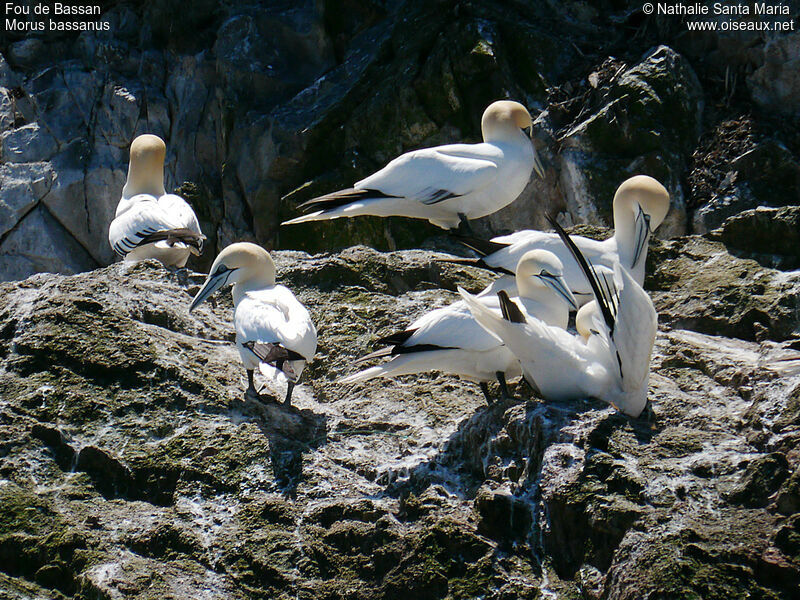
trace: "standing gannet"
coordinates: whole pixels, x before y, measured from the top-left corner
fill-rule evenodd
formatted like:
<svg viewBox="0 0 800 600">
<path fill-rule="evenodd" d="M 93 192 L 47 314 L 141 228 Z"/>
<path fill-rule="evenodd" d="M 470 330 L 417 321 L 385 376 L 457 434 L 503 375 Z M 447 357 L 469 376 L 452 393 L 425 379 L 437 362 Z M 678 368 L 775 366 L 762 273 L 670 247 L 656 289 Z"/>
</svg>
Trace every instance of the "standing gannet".
<svg viewBox="0 0 800 600">
<path fill-rule="evenodd" d="M 198 291 L 189 308 L 190 312 L 216 291 L 229 283 L 233 284 L 234 320 L 237 347 L 248 376 L 247 397 L 260 398 L 254 386 L 254 369 L 259 368 L 265 377 L 287 381 L 287 391 L 284 403 L 290 404 L 293 389 L 305 366 L 316 354 L 317 334 L 309 312 L 286 287 L 276 284 L 276 271 L 274 263 L 268 252 L 259 246 L 251 243 L 241 242 L 226 247 L 217 257 L 202 288 Z"/>
<path fill-rule="evenodd" d="M 287 221 L 283 225 L 364 215 L 385 216 L 401 216 L 424 219 L 443 229 L 452 229 L 463 223 L 468 227 L 468 220 L 483 217 L 493 213 L 514 201 L 527 185 L 533 168 L 542 177 L 543 172 L 528 133 L 523 131 L 532 127 L 532 118 L 524 105 L 511 101 L 496 101 L 484 111 L 481 124 L 483 144 L 455 144 L 417 150 L 405 153 L 374 174 L 356 183 L 353 187 L 309 200 L 298 207 L 310 213 Z"/>
<path fill-rule="evenodd" d="M 597 304 L 591 327 L 580 326 L 587 334 L 586 339 L 545 323 L 533 316 L 524 314 L 503 290 L 499 292 L 500 303 L 505 307 L 503 317 L 486 308 L 480 300 L 460 288 L 459 291 L 477 321 L 504 342 L 520 362 L 524 377 L 547 400 L 573 400 L 588 397 L 595 397 L 611 404 L 629 416 L 638 417 L 646 406 L 650 359 L 657 329 L 657 315 L 649 296 L 619 263 L 614 265 L 615 290 L 607 293 L 579 249 L 564 233 L 565 238 L 590 283 Z M 559 234 L 564 231 L 554 223 Z"/>
<path fill-rule="evenodd" d="M 670 202 L 668 191 L 656 180 L 646 175 L 638 175 L 628 179 L 619 186 L 613 199 L 614 235 L 602 242 L 579 236 L 571 236 L 574 242 L 592 265 L 602 265 L 611 269 L 618 262 L 629 271 L 633 278 L 639 285 L 643 285 L 648 242 L 652 233 L 663 221 L 669 209 Z M 504 274 L 513 274 L 513 268 L 520 256 L 531 249 L 540 248 L 548 250 L 560 257 L 565 266 L 564 278 L 581 305 L 592 298 L 592 292 L 585 277 L 557 233 L 532 230 L 524 230 L 506 236 L 496 237 L 489 242 L 473 239 L 462 239 L 463 243 L 483 256 L 477 259 L 454 259 L 450 261 L 489 269 Z M 509 278 L 490 291 L 495 294 L 497 289 L 507 288 L 514 282 Z"/>
<path fill-rule="evenodd" d="M 108 234 L 110 245 L 118 255 L 132 261 L 154 258 L 169 266 L 184 267 L 190 254 L 198 255 L 202 252 L 204 236 L 201 231 L 196 215 L 189 204 L 179 196 L 165 193 L 164 182 L 164 163 L 166 152 L 165 143 L 158 136 L 148 134 L 137 137 L 131 144 L 127 180 Z"/>
<path fill-rule="evenodd" d="M 434 371 L 457 375 L 465 379 L 479 382 L 487 401 L 491 404 L 487 382 L 497 379 L 500 385 L 502 397 L 510 397 L 505 380 L 521 376 L 519 363 L 508 348 L 474 320 L 464 302 L 460 301 L 426 314 L 411 324 L 407 329 L 379 339 L 376 343 L 389 345 L 360 359 L 358 363 L 380 357 L 392 357 L 391 361 L 343 378 L 342 383 L 360 382 L 375 378 Z M 519 302 L 529 314 L 534 314 L 546 324 L 562 329 L 567 327 L 570 307 L 575 311 L 578 306 L 562 278 L 562 262 L 549 251 L 535 250 L 527 253 L 519 260 L 515 275 L 519 292 Z M 502 309 L 497 296 L 486 296 L 479 299 L 483 307 L 500 315 Z"/>
</svg>

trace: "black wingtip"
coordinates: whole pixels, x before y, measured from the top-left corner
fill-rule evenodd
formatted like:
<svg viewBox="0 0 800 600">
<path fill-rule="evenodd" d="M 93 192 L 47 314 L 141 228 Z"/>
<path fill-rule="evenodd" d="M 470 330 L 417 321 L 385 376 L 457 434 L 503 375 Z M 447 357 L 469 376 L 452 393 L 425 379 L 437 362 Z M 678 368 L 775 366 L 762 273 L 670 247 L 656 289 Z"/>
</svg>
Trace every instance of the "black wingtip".
<svg viewBox="0 0 800 600">
<path fill-rule="evenodd" d="M 609 331 L 613 333 L 615 321 L 614 313 L 610 307 L 611 300 L 603 291 L 592 268 L 580 250 L 560 224 L 549 214 L 545 218 L 555 230 L 579 265 L 586 278 L 589 283 Z"/>
<path fill-rule="evenodd" d="M 500 303 L 501 312 L 504 319 L 510 322 L 517 323 L 525 323 L 526 319 L 524 315 L 516 304 L 510 298 L 505 290 L 499 290 L 498 295 Z"/>
<path fill-rule="evenodd" d="M 459 234 L 451 233 L 451 237 L 457 242 L 479 254 L 481 256 L 487 256 L 503 249 L 510 245 L 483 239 L 472 236 L 468 236 Z"/>
</svg>

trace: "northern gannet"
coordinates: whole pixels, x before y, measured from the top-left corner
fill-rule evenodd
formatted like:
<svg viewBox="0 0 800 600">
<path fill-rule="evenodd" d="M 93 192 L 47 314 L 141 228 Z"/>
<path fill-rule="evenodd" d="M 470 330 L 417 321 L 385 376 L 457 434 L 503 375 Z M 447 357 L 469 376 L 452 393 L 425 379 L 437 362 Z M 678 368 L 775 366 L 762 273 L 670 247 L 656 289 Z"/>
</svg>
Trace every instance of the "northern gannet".
<svg viewBox="0 0 800 600">
<path fill-rule="evenodd" d="M 111 247 L 120 256 L 133 261 L 154 258 L 169 266 L 184 267 L 190 254 L 199 255 L 202 251 L 204 238 L 195 213 L 187 202 L 175 194 L 166 194 L 164 186 L 164 164 L 166 149 L 164 142 L 158 136 L 147 134 L 137 137 L 131 144 L 127 180 L 108 234 Z"/>
<path fill-rule="evenodd" d="M 342 383 L 360 382 L 375 378 L 434 371 L 438 371 L 479 382 L 488 403 L 491 403 L 487 382 L 498 379 L 503 398 L 510 396 L 505 380 L 521 376 L 519 363 L 510 351 L 494 336 L 476 322 L 463 300 L 448 306 L 429 312 L 411 324 L 407 329 L 379 339 L 377 343 L 389 346 L 359 359 L 358 363 L 380 357 L 392 357 L 391 361 L 343 378 Z M 515 275 L 519 292 L 519 302 L 529 314 L 534 314 L 546 324 L 562 329 L 567 327 L 570 308 L 578 308 L 563 279 L 561 261 L 548 251 L 535 250 L 527 253 L 519 260 Z M 486 310 L 501 314 L 501 306 L 497 296 L 484 296 L 479 301 Z"/>
<path fill-rule="evenodd" d="M 215 292 L 227 284 L 233 284 L 234 320 L 237 347 L 248 376 L 247 397 L 261 398 L 254 385 L 254 370 L 259 367 L 264 377 L 287 380 L 287 392 L 284 403 L 290 404 L 293 389 L 307 362 L 311 360 L 316 352 L 317 334 L 309 312 L 286 287 L 276 284 L 276 270 L 273 260 L 266 250 L 252 243 L 240 242 L 226 247 L 217 257 L 202 288 L 198 291 L 189 308 L 190 312 Z"/>
<path fill-rule="evenodd" d="M 483 112 L 481 126 L 484 143 L 447 145 L 411 151 L 393 160 L 381 170 L 354 184 L 353 188 L 346 189 L 312 199 L 298 206 L 310 213 L 287 221 L 283 225 L 364 215 L 385 216 L 401 216 L 424 219 L 443 229 L 453 229 L 463 222 L 468 228 L 468 220 L 482 217 L 493 213 L 514 201 L 527 185 L 533 168 L 542 177 L 543 172 L 529 136 L 524 130 L 532 127 L 531 115 L 523 105 L 512 101 L 496 101 Z"/>
<path fill-rule="evenodd" d="M 618 262 L 627 269 L 638 284 L 643 285 L 648 242 L 652 233 L 663 221 L 669 209 L 670 200 L 667 190 L 656 180 L 648 176 L 640 175 L 628 179 L 619 186 L 613 199 L 614 235 L 602 242 L 579 236 L 570 237 L 592 265 L 602 265 L 611 269 Z M 531 249 L 540 248 L 548 250 L 559 256 L 564 264 L 564 278 L 581 305 L 592 299 L 592 292 L 585 277 L 557 233 L 532 230 L 524 230 L 505 236 L 496 237 L 489 242 L 473 239 L 463 239 L 463 243 L 483 256 L 477 259 L 451 259 L 447 261 L 473 265 L 508 275 L 513 274 L 513 268 L 520 256 Z M 498 289 L 513 289 L 513 278 L 503 278 L 489 292 L 496 293 Z"/>
<path fill-rule="evenodd" d="M 582 324 L 586 339 L 545 323 L 531 315 L 525 315 L 509 298 L 505 291 L 499 291 L 500 302 L 506 307 L 503 318 L 487 308 L 479 299 L 459 288 L 461 294 L 477 321 L 504 342 L 520 362 L 525 379 L 547 400 L 572 400 L 588 397 L 595 397 L 611 404 L 629 416 L 638 417 L 646 406 L 650 359 L 657 329 L 657 315 L 649 296 L 619 262 L 613 267 L 616 290 L 608 294 L 575 244 L 571 247 L 590 283 L 597 305 L 588 328 Z"/>
</svg>

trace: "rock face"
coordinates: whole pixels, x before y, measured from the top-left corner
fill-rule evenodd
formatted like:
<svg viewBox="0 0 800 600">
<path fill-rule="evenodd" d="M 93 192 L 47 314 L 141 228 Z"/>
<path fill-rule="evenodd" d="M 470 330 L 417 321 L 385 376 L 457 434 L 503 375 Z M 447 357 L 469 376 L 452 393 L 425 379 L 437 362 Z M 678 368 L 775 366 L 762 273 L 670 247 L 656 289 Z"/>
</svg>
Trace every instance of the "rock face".
<svg viewBox="0 0 800 600">
<path fill-rule="evenodd" d="M 245 238 L 269 247 L 321 251 L 362 243 L 384 249 L 430 246 L 441 231 L 418 221 L 363 218 L 279 229 L 279 222 L 296 214 L 296 205 L 312 196 L 352 184 L 402 152 L 427 145 L 480 139 L 480 113 L 490 101 L 507 96 L 524 102 L 536 117 L 534 142 L 547 170 L 543 180 L 534 177 L 516 203 L 476 224 L 483 236 L 526 227 L 545 227 L 545 214 L 559 214 L 563 224 L 610 224 L 610 205 L 615 187 L 631 174 L 646 173 L 663 181 L 672 195 L 673 209 L 658 233 L 661 238 L 713 230 L 743 210 L 799 204 L 797 118 L 797 33 L 764 38 L 760 33 L 688 33 L 680 19 L 663 17 L 642 20 L 639 2 L 496 3 L 490 0 L 321 1 L 193 2 L 190 10 L 178 0 L 147 0 L 135 3 L 103 3 L 103 17 L 110 31 L 45 36 L 9 32 L 0 39 L 0 280 L 17 279 L 46 269 L 71 274 L 114 261 L 105 236 L 126 175 L 128 144 L 145 131 L 162 136 L 168 144 L 166 183 L 193 203 L 209 241 L 208 254 L 192 265 L 206 268 L 220 247 Z M 726 146 L 737 151 L 719 152 L 716 130 L 743 115 L 753 120 L 752 132 Z M 69 241 L 38 246 L 36 234 Z"/>
<path fill-rule="evenodd" d="M 692 236 L 664 243 L 652 251 L 654 299 L 662 316 L 651 376 L 652 417 L 632 420 L 597 402 L 543 403 L 518 387 L 518 398 L 487 407 L 476 385 L 433 374 L 347 387 L 335 383 L 376 338 L 455 298 L 457 284 L 476 291 L 489 280 L 484 272 L 437 262 L 438 254 L 424 251 L 381 253 L 362 247 L 315 257 L 299 252 L 275 252 L 280 277 L 311 310 L 320 334 L 319 352 L 295 392 L 295 408 L 243 400 L 245 377 L 232 341 L 230 296 L 225 292 L 190 316 L 186 308 L 202 277 L 185 271 L 168 272 L 155 263 L 121 264 L 73 276 L 40 274 L 0 290 L 0 596 L 58 598 L 514 598 L 788 598 L 800 586 L 800 469 L 800 375 L 780 373 L 797 344 L 799 279 L 727 254 L 719 243 Z M 714 264 L 762 291 L 743 296 L 721 292 L 712 311 L 700 273 Z M 793 325 L 750 318 L 779 308 Z"/>
</svg>

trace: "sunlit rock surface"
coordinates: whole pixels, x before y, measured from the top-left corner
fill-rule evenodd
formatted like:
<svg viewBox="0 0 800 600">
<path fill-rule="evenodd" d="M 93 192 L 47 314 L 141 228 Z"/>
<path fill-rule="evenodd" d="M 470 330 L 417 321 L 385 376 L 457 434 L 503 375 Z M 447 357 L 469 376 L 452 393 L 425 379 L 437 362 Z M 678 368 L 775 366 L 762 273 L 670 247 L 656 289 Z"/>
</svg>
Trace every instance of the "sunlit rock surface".
<svg viewBox="0 0 800 600">
<path fill-rule="evenodd" d="M 0 287 L 0 594 L 12 597 L 177 599 L 206 598 L 578 598 L 791 597 L 800 582 L 800 453 L 800 375 L 778 374 L 779 359 L 798 351 L 798 278 L 729 255 L 720 244 L 692 236 L 653 246 L 650 286 L 661 317 L 651 376 L 652 415 L 631 421 L 600 402 L 544 403 L 517 385 L 515 399 L 487 407 L 478 386 L 436 373 L 347 387 L 335 383 L 377 338 L 456 298 L 457 284 L 476 291 L 490 280 L 486 272 L 436 262 L 442 255 L 425 251 L 382 253 L 359 246 L 334 254 L 275 253 L 280 277 L 311 310 L 320 334 L 319 351 L 295 392 L 294 408 L 244 400 L 245 375 L 232 342 L 230 294 L 224 293 L 189 316 L 187 307 L 203 276 L 185 271 L 169 272 L 155 263 L 121 264 L 75 276 L 43 275 Z M 745 293 L 719 292 L 713 305 L 701 271 L 716 266 L 720 284 L 744 274 Z M 786 311 L 774 322 L 762 317 L 777 308 Z"/>
</svg>

